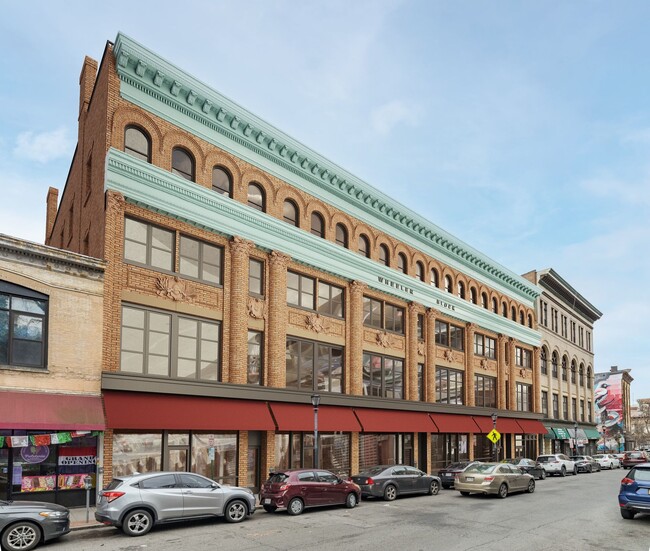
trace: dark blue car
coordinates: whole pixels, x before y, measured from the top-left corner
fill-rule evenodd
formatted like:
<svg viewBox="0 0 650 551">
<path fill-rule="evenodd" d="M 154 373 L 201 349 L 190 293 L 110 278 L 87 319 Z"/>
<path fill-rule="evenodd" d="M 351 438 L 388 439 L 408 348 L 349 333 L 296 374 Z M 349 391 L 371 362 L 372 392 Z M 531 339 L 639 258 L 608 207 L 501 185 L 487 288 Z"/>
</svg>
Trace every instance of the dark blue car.
<svg viewBox="0 0 650 551">
<path fill-rule="evenodd" d="M 632 468 L 622 480 L 618 498 L 621 514 L 624 519 L 633 519 L 637 513 L 650 513 L 650 463 L 641 463 Z"/>
</svg>

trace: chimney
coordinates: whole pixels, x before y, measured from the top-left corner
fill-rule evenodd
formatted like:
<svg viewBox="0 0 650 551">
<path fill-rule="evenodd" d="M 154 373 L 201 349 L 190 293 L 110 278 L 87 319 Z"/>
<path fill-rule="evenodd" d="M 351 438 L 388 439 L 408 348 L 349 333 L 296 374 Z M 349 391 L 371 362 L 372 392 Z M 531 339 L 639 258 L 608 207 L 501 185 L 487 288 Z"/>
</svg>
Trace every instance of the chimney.
<svg viewBox="0 0 650 551">
<path fill-rule="evenodd" d="M 81 72 L 79 81 L 80 89 L 79 116 L 87 110 L 94 87 L 97 74 L 98 65 L 97 61 L 87 56 L 86 55 Z"/>
<path fill-rule="evenodd" d="M 613 373 L 617 373 L 618 371 L 618 366 L 611 366 L 610 368 L 610 372 Z"/>
<path fill-rule="evenodd" d="M 49 186 L 46 203 L 47 207 L 46 212 L 46 227 L 45 244 L 49 244 L 57 213 L 58 197 L 59 190 Z"/>
</svg>

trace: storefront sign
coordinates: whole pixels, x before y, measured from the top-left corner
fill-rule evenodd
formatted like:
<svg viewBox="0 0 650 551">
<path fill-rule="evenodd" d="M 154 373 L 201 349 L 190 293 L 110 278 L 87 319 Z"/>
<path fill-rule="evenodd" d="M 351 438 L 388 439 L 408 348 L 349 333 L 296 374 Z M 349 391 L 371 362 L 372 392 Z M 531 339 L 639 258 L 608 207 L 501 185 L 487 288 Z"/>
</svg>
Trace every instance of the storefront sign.
<svg viewBox="0 0 650 551">
<path fill-rule="evenodd" d="M 71 447 L 69 448 L 61 448 L 59 451 L 59 458 L 58 462 L 59 466 L 71 466 L 96 465 L 96 449 L 93 447 Z"/>
<path fill-rule="evenodd" d="M 41 445 L 43 446 L 28 446 L 21 449 L 21 456 L 25 462 L 32 464 L 37 464 L 42 462 L 49 457 L 50 449 L 49 451 L 49 446 Z"/>
<path fill-rule="evenodd" d="M 402 291 L 408 293 L 412 295 L 414 294 L 414 290 L 401 284 L 392 281 L 380 276 L 378 276 L 379 283 L 383 284 Z"/>
</svg>

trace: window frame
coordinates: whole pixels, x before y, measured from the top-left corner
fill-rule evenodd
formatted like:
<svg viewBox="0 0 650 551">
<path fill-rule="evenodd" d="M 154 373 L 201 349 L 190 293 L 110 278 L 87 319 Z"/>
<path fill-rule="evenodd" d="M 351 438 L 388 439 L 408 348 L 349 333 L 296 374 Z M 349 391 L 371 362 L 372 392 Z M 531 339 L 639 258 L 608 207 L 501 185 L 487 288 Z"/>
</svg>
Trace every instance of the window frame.
<svg viewBox="0 0 650 551">
<path fill-rule="evenodd" d="M 290 343 L 298 343 L 298 358 L 296 362 L 297 370 L 297 378 L 298 386 L 288 386 L 285 379 L 285 388 L 291 389 L 303 392 L 325 392 L 333 394 L 345 394 L 345 347 L 317 341 L 301 338 L 291 335 L 287 335 L 285 342 L 285 376 L 287 372 L 287 362 L 291 359 L 287 357 Z M 302 359 L 302 346 L 312 346 L 311 361 L 311 379 L 312 383 L 311 388 L 301 388 L 301 367 L 306 364 Z M 329 360 L 328 368 L 329 374 L 326 378 L 328 389 L 319 387 L 320 376 L 321 372 L 319 368 L 318 361 L 320 357 L 320 348 L 325 348 L 329 349 Z M 338 356 L 341 360 L 340 373 L 339 377 L 333 377 L 334 365 L 331 359 L 335 357 L 333 353 L 334 349 L 341 352 Z M 334 380 L 339 382 L 339 390 L 332 390 Z"/>
<path fill-rule="evenodd" d="M 441 366 L 436 366 L 436 380 L 435 384 L 436 390 L 436 402 L 439 403 L 449 404 L 464 405 L 465 401 L 464 395 L 465 391 L 464 371 Z M 458 389 L 458 379 L 460 379 L 460 390 L 457 394 L 457 398 L 453 402 L 449 394 L 449 382 L 452 378 L 452 374 L 455 381 L 456 388 Z M 443 399 L 443 387 L 441 383 L 444 378 L 447 382 L 446 387 L 446 398 Z"/>
<path fill-rule="evenodd" d="M 125 216 L 124 220 L 123 259 L 125 263 L 139 266 L 160 272 L 171 274 L 177 274 L 176 270 L 176 254 L 177 232 L 159 225 L 135 217 Z M 142 245 L 142 242 L 129 239 L 127 235 L 127 227 L 130 222 L 145 225 L 147 234 L 144 244 L 146 251 L 146 258 L 144 263 L 126 256 L 127 250 L 127 241 Z M 153 231 L 156 230 L 169 234 L 172 239 L 169 251 L 164 250 L 153 246 Z M 169 268 L 156 266 L 152 262 L 152 254 L 153 250 L 159 250 L 169 254 L 171 266 Z"/>
<path fill-rule="evenodd" d="M 190 151 L 186 148 L 181 146 L 176 146 L 172 149 L 171 160 L 171 172 L 175 175 L 185 179 L 192 182 L 196 182 L 196 161 L 194 157 Z M 185 154 L 190 162 L 191 168 L 191 173 L 187 173 L 174 166 L 175 165 L 174 154 L 176 152 Z"/>
<path fill-rule="evenodd" d="M 365 396 L 384 398 L 399 400 L 405 400 L 405 385 L 404 383 L 406 359 L 364 351 L 362 357 L 362 385 Z M 401 396 L 395 397 L 396 388 L 394 376 L 393 381 L 392 390 L 387 387 L 387 375 L 389 368 L 386 364 L 390 361 L 394 364 L 399 363 L 401 367 L 401 374 L 399 390 Z M 369 369 L 369 376 L 366 378 L 366 359 L 369 358 L 369 367 L 372 363 L 374 358 L 380 359 L 380 368 L 379 395 L 372 393 L 374 377 L 372 377 L 373 371 Z M 372 392 L 365 392 L 368 384 Z M 397 373 L 395 366 L 392 372 Z M 387 394 L 392 391 L 392 396 Z"/>
<path fill-rule="evenodd" d="M 364 326 L 370 327 L 399 335 L 405 335 L 405 311 L 404 307 L 398 306 L 389 302 L 364 295 L 362 301 L 363 306 Z M 376 305 L 373 309 L 374 304 L 380 304 L 380 325 L 367 323 L 366 319 L 372 320 L 377 317 L 372 315 L 376 311 Z M 400 325 L 397 321 L 401 319 L 401 328 L 396 330 Z M 367 312 L 370 316 L 365 316 Z"/>
<path fill-rule="evenodd" d="M 255 181 L 250 181 L 247 187 L 247 205 L 252 208 L 260 212 L 266 212 L 266 193 L 264 187 L 259 183 Z M 256 188 L 260 192 L 261 200 L 261 205 L 251 200 L 251 189 Z"/>
<path fill-rule="evenodd" d="M 317 277 L 308 276 L 292 270 L 287 270 L 287 294 L 286 301 L 288 306 L 318 313 L 318 314 L 336 319 L 345 319 L 345 288 L 328 282 Z M 331 304 L 340 304 L 340 315 L 331 312 L 321 308 L 320 304 L 321 292 L 321 288 L 325 288 L 329 289 L 329 296 Z M 311 306 L 308 306 L 303 303 L 303 297 L 306 293 L 302 291 L 305 282 L 311 282 L 313 291 L 311 294 L 312 300 Z M 290 302 L 288 294 L 290 290 L 297 291 L 298 297 L 298 303 Z M 337 303 L 332 301 L 333 290 L 340 290 L 340 299 Z M 289 287 L 290 281 L 293 277 L 297 278 L 298 287 Z"/>
<path fill-rule="evenodd" d="M 231 172 L 227 168 L 222 165 L 214 165 L 212 171 L 212 190 L 216 193 L 232 198 L 233 186 L 233 178 Z M 228 188 L 227 190 L 216 185 L 214 181 L 215 177 L 215 172 L 219 171 L 225 175 L 227 179 L 228 183 Z"/>
<path fill-rule="evenodd" d="M 224 247 L 210 243 L 181 233 L 178 237 L 178 267 L 177 274 L 185 278 L 200 282 L 204 284 L 219 287 L 223 287 L 224 259 Z M 198 269 L 199 275 L 195 277 L 189 274 L 182 272 L 182 259 L 187 257 L 182 255 L 183 240 L 195 241 L 199 246 Z M 204 267 L 206 263 L 204 259 L 206 247 L 213 248 L 218 251 L 219 261 L 217 282 L 209 281 L 203 277 Z M 208 262 L 207 265 L 214 265 Z"/>
<path fill-rule="evenodd" d="M 249 294 L 258 297 L 265 297 L 265 282 L 266 276 L 265 272 L 266 264 L 264 260 L 252 257 L 249 257 L 248 284 L 248 290 Z M 251 267 L 254 263 L 260 265 L 260 278 L 253 277 Z M 253 281 L 260 281 L 259 285 L 260 293 L 253 291 L 251 283 Z"/>
<path fill-rule="evenodd" d="M 139 125 L 133 124 L 127 124 L 124 129 L 124 152 L 127 154 L 144 162 L 151 163 L 152 142 L 149 133 Z M 145 139 L 147 143 L 147 152 L 145 156 L 139 151 L 127 145 L 127 132 L 130 130 L 134 130 L 139 132 Z"/>
<path fill-rule="evenodd" d="M 325 221 L 323 215 L 316 211 L 312 211 L 310 217 L 310 232 L 311 234 L 321 238 L 325 238 Z M 314 226 L 316 220 L 320 228 Z"/>
</svg>

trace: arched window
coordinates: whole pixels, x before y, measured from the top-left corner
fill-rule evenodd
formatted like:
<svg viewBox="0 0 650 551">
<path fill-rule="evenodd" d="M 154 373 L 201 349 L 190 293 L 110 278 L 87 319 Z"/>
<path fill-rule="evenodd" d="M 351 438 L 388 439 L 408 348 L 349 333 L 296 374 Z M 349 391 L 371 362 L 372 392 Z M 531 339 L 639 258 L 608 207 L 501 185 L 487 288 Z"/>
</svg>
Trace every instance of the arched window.
<svg viewBox="0 0 650 551">
<path fill-rule="evenodd" d="M 260 184 L 254 183 L 250 183 L 248 186 L 248 195 L 247 201 L 248 205 L 260 211 L 265 212 L 265 194 L 263 189 Z"/>
<path fill-rule="evenodd" d="M 366 235 L 360 234 L 358 242 L 358 253 L 370 259 L 370 245 L 369 240 Z"/>
<path fill-rule="evenodd" d="M 229 172 L 225 168 L 218 166 L 214 166 L 212 174 L 212 189 L 216 192 L 232 198 L 232 178 Z"/>
<path fill-rule="evenodd" d="M 486 293 L 482 293 L 481 296 L 481 304 L 484 309 L 488 309 L 488 298 Z"/>
<path fill-rule="evenodd" d="M 311 233 L 319 237 L 324 237 L 324 222 L 323 218 L 320 213 L 316 212 L 312 212 L 311 217 Z"/>
<path fill-rule="evenodd" d="M 407 261 L 406 257 L 403 253 L 399 253 L 398 256 L 398 269 L 405 274 L 407 273 Z"/>
<path fill-rule="evenodd" d="M 528 326 L 529 328 L 533 328 L 533 318 L 531 314 L 528 314 Z"/>
<path fill-rule="evenodd" d="M 540 362 L 541 374 L 547 375 L 548 371 L 548 367 L 547 352 L 545 347 L 542 347 L 541 351 L 540 352 Z"/>
<path fill-rule="evenodd" d="M 124 152 L 141 160 L 147 162 L 151 162 L 151 142 L 149 136 L 141 128 L 134 126 L 128 126 L 125 128 L 124 143 Z"/>
<path fill-rule="evenodd" d="M 507 305 L 504 301 L 502 304 L 502 316 L 507 318 Z"/>
<path fill-rule="evenodd" d="M 558 357 L 557 352 L 553 352 L 552 357 L 552 377 L 554 378 L 558 378 Z"/>
<path fill-rule="evenodd" d="M 571 382 L 572 384 L 576 384 L 576 364 L 575 360 L 572 360 L 571 365 Z"/>
<path fill-rule="evenodd" d="M 348 248 L 348 233 L 346 227 L 342 224 L 336 224 L 336 236 L 335 234 L 337 244 L 343 246 L 341 247 Z"/>
<path fill-rule="evenodd" d="M 444 287 L 446 292 L 451 293 L 453 292 L 453 286 L 451 278 L 449 275 L 446 275 L 444 279 Z"/>
<path fill-rule="evenodd" d="M 584 379 L 584 365 L 581 363 L 579 367 L 579 382 L 580 386 L 584 387 L 585 382 Z"/>
<path fill-rule="evenodd" d="M 519 318 L 519 322 L 521 325 L 525 325 L 525 316 L 523 311 L 520 311 Z"/>
<path fill-rule="evenodd" d="M 516 310 L 514 306 L 512 306 L 511 309 L 511 317 L 512 321 L 516 321 Z"/>
<path fill-rule="evenodd" d="M 567 381 L 567 357 L 563 355 L 562 360 L 562 366 L 561 364 L 562 372 L 561 370 L 562 375 L 562 379 L 563 381 Z"/>
<path fill-rule="evenodd" d="M 473 304 L 477 304 L 477 292 L 475 288 L 471 287 L 470 290 L 470 300 Z"/>
<path fill-rule="evenodd" d="M 462 299 L 465 299 L 465 287 L 463 282 L 458 282 L 457 287 L 457 296 Z"/>
<path fill-rule="evenodd" d="M 172 173 L 191 181 L 195 181 L 195 164 L 192 155 L 184 149 L 176 147 L 172 151 Z"/>
<path fill-rule="evenodd" d="M 498 302 L 496 298 L 493 298 L 492 301 L 492 309 L 493 313 L 498 314 Z"/>
<path fill-rule="evenodd" d="M 592 370 L 590 366 L 587 369 L 587 386 L 588 388 L 592 388 L 593 387 L 592 374 Z"/>
<path fill-rule="evenodd" d="M 286 199 L 283 204 L 283 220 L 288 223 L 294 226 L 299 227 L 299 211 L 297 206 L 292 200 Z"/>
<path fill-rule="evenodd" d="M 379 261 L 385 265 L 385 266 L 389 266 L 390 263 L 388 247 L 386 245 L 382 244 L 379 248 Z"/>
<path fill-rule="evenodd" d="M 431 285 L 437 288 L 439 285 L 438 273 L 436 269 L 431 267 L 430 274 L 431 282 L 430 280 Z"/>
<path fill-rule="evenodd" d="M 416 261 L 416 276 L 419 280 L 424 282 L 424 266 L 420 261 Z"/>
</svg>

